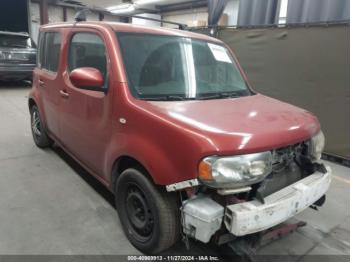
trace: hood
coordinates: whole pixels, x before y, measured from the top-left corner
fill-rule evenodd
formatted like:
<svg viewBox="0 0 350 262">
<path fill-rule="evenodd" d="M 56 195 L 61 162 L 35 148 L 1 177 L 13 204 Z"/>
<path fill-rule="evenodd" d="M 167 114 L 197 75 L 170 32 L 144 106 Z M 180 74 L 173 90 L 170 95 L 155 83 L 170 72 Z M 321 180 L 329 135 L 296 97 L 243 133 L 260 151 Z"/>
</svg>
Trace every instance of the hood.
<svg viewBox="0 0 350 262">
<path fill-rule="evenodd" d="M 228 99 L 203 100 L 199 101 L 179 101 L 155 102 L 147 101 L 147 109 L 165 119 L 175 123 L 179 128 L 189 130 L 194 134 L 204 138 L 212 146 L 212 150 L 225 154 L 250 153 L 274 149 L 297 143 L 308 139 L 314 135 L 320 130 L 320 125 L 316 117 L 305 110 L 277 100 L 259 94 L 251 96 Z"/>
</svg>

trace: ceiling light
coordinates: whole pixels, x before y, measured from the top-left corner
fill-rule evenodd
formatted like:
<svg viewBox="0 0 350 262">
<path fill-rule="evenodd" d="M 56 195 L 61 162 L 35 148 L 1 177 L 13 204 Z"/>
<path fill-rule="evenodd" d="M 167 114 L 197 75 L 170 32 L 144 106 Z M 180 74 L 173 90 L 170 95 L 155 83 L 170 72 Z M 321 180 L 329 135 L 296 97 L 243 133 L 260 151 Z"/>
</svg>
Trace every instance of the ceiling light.
<svg viewBox="0 0 350 262">
<path fill-rule="evenodd" d="M 110 11 L 116 9 L 125 9 L 129 7 L 129 6 L 133 4 L 127 3 L 123 3 L 125 4 L 121 4 L 113 6 L 107 7 L 106 9 Z"/>
<path fill-rule="evenodd" d="M 133 2 L 137 5 L 142 5 L 153 4 L 158 3 L 163 1 L 161 0 L 138 0 Z"/>
<path fill-rule="evenodd" d="M 112 13 L 117 14 L 130 13 L 134 11 L 135 11 L 135 6 L 132 4 L 126 3 L 128 4 L 122 4 L 114 6 L 109 7 L 106 9 Z"/>
</svg>

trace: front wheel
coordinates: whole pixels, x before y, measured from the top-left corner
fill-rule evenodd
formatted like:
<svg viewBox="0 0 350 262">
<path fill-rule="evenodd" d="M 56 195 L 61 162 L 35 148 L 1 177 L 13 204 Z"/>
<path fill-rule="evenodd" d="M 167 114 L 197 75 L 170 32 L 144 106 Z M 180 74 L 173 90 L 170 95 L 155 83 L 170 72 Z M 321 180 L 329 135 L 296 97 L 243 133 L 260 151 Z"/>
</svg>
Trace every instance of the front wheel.
<svg viewBox="0 0 350 262">
<path fill-rule="evenodd" d="M 129 168 L 122 173 L 118 179 L 115 187 L 116 207 L 125 233 L 132 244 L 141 251 L 147 254 L 156 254 L 172 246 L 177 241 L 180 234 L 180 228 L 179 209 L 177 203 L 176 194 L 163 192 L 157 189 L 149 179 L 140 171 L 133 168 Z"/>
</svg>

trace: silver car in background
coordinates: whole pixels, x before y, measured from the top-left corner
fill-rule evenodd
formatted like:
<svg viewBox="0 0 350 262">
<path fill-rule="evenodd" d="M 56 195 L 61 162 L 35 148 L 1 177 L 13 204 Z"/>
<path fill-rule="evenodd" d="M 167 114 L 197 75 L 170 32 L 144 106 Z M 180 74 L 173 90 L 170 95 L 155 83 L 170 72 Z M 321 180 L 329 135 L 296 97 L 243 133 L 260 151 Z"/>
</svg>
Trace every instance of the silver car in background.
<svg viewBox="0 0 350 262">
<path fill-rule="evenodd" d="M 32 73 L 36 63 L 36 45 L 30 37 L 28 33 L 16 33 L 12 32 L 0 31 L 0 81 L 9 81 L 32 80 Z"/>
</svg>

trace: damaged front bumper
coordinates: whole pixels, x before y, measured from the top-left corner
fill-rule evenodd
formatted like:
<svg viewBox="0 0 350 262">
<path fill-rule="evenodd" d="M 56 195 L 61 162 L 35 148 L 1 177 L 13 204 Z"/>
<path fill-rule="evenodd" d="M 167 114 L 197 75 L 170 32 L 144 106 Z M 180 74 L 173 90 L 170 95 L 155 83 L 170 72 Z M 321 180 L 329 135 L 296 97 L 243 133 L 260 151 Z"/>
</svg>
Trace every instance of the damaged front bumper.
<svg viewBox="0 0 350 262">
<path fill-rule="evenodd" d="M 297 182 L 278 191 L 266 197 L 264 204 L 257 200 L 231 205 L 227 206 L 225 211 L 224 222 L 227 229 L 235 236 L 242 236 L 262 231 L 281 223 L 307 208 L 318 200 L 325 194 L 329 187 L 331 182 L 331 170 L 327 167 L 327 173 L 322 173 L 318 171 Z"/>
<path fill-rule="evenodd" d="M 224 225 L 229 232 L 235 236 L 243 236 L 266 230 L 283 222 L 312 205 L 324 196 L 330 185 L 331 181 L 331 170 L 327 166 L 323 172 L 317 171 L 310 175 L 264 198 L 264 203 L 258 200 L 255 200 L 228 205 L 225 207 L 214 201 L 207 195 L 198 195 L 183 202 L 182 211 L 182 222 L 184 233 L 205 243 L 209 242 L 212 236 Z"/>
</svg>

